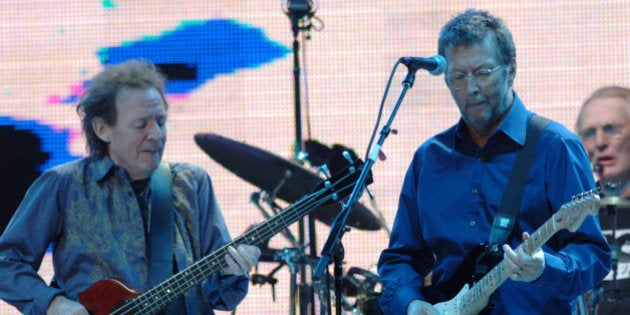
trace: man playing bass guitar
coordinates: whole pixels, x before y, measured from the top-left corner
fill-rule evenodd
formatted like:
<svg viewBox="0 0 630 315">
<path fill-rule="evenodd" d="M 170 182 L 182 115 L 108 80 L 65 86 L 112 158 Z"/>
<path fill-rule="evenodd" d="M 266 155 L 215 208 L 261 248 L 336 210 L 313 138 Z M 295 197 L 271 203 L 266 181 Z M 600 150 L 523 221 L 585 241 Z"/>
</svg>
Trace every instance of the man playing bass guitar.
<svg viewBox="0 0 630 315">
<path fill-rule="evenodd" d="M 166 139 L 167 102 L 165 96 L 165 79 L 150 62 L 131 60 L 107 68 L 92 79 L 77 107 L 87 140 L 90 156 L 48 170 L 33 183 L 0 240 L 0 297 L 24 314 L 74 315 L 110 313 L 109 307 L 100 313 L 85 307 L 78 298 L 83 291 L 100 280 L 115 279 L 131 289 L 145 291 L 175 272 L 183 270 L 198 260 L 229 243 L 231 238 L 216 199 L 210 177 L 202 168 L 188 163 L 161 162 Z M 233 310 L 247 294 L 249 269 L 257 263 L 261 251 L 256 246 L 242 244 L 238 246 L 229 246 L 220 258 L 222 266 L 168 306 L 167 314 L 213 314 L 213 309 Z M 52 244 L 55 282 L 49 285 L 38 276 L 37 270 L 48 247 Z M 94 294 L 96 300 L 113 300 L 112 290 Z M 121 311 L 115 314 L 151 314 L 156 312 L 141 309 Z M 151 200 L 158 195 L 173 198 L 161 204 Z M 154 189 L 154 183 L 171 182 L 166 190 Z M 166 296 L 160 296 L 155 302 L 171 300 Z M 164 216 L 171 217 L 166 220 L 153 220 Z M 154 257 L 166 256 L 154 263 Z M 167 272 L 154 273 L 155 269 Z M 169 241 L 151 242 L 156 239 Z"/>
</svg>

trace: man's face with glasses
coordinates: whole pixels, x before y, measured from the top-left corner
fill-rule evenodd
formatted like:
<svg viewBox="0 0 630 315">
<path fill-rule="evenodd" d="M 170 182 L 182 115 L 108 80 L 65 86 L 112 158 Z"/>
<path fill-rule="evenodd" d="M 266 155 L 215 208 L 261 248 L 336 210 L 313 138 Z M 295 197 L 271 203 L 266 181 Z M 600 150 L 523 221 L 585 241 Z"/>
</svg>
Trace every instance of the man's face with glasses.
<svg viewBox="0 0 630 315">
<path fill-rule="evenodd" d="M 577 126 L 578 132 L 593 164 L 600 164 L 602 180 L 608 182 L 625 184 L 630 178 L 630 105 L 623 98 L 611 96 L 593 99 L 583 107 Z"/>
<path fill-rule="evenodd" d="M 502 63 L 498 55 L 498 49 L 494 36 L 487 36 L 482 43 L 464 47 L 447 48 L 444 53 L 448 64 L 445 76 L 445 81 L 459 109 L 463 119 L 473 131 L 483 134 L 488 134 L 495 130 L 498 125 L 507 114 L 513 100 L 512 90 L 513 74 L 509 72 L 515 64 L 508 65 Z"/>
</svg>

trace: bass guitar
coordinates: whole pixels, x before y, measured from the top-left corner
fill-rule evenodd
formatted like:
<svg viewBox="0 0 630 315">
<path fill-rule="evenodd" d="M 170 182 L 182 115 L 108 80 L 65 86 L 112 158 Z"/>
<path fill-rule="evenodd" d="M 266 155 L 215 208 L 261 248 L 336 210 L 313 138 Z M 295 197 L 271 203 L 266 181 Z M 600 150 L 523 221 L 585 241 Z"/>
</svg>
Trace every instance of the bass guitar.
<svg viewBox="0 0 630 315">
<path fill-rule="evenodd" d="M 502 256 L 490 256 L 483 246 L 477 246 L 468 254 L 450 282 L 446 284 L 422 288 L 422 292 L 426 294 L 427 301 L 434 303 L 434 307 L 443 315 L 468 315 L 477 314 L 483 310 L 487 304 L 491 295 L 509 276 Z M 530 255 L 539 249 L 558 231 L 565 229 L 574 232 L 580 227 L 587 216 L 598 214 L 600 207 L 599 191 L 594 190 L 577 195 L 569 202 L 564 204 L 557 212 L 532 234 L 530 239 L 518 246 Z M 481 259 L 491 263 L 494 267 L 480 277 L 476 266 Z M 499 262 L 492 263 L 493 259 Z"/>
<path fill-rule="evenodd" d="M 164 308 L 189 289 L 201 282 L 227 265 L 224 259 L 229 246 L 237 247 L 242 244 L 258 246 L 293 223 L 322 205 L 337 202 L 352 191 L 355 183 L 359 176 L 363 163 L 357 158 L 352 164 L 328 179 L 319 183 L 313 192 L 303 197 L 267 220 L 255 226 L 242 235 L 159 284 L 144 293 L 137 291 L 114 279 L 99 280 L 78 295 L 80 303 L 93 315 L 118 314 L 154 314 Z M 366 186 L 372 182 L 372 178 L 368 175 Z"/>
</svg>

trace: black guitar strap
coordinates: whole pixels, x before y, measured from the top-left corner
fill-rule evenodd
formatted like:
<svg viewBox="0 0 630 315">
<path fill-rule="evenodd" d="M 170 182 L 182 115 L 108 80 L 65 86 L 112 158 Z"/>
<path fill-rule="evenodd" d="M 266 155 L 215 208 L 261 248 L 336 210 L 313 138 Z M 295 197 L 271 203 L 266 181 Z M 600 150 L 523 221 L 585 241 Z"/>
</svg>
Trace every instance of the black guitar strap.
<svg viewBox="0 0 630 315">
<path fill-rule="evenodd" d="M 172 192 L 172 180 L 170 166 L 165 162 L 161 162 L 158 168 L 154 173 L 151 179 L 151 204 L 149 234 L 149 285 L 153 287 L 159 284 L 170 277 L 173 273 L 174 267 L 173 253 L 174 241 L 174 208 Z M 168 308 L 167 314 L 182 314 L 184 306 L 183 298 L 179 296 Z"/>
<path fill-rule="evenodd" d="M 173 239 L 174 235 L 173 228 L 173 209 L 170 167 L 166 162 L 162 162 L 154 173 L 151 179 L 151 206 L 149 232 L 149 285 L 154 287 L 173 274 Z"/>
<path fill-rule="evenodd" d="M 518 154 L 507 184 L 496 216 L 495 216 L 489 240 L 489 249 L 492 251 L 498 251 L 500 245 L 504 244 L 512 230 L 515 223 L 516 216 L 521 207 L 523 193 L 530 171 L 531 166 L 536 150 L 537 145 L 545 127 L 551 120 L 537 115 L 535 115 L 528 121 L 526 132 L 526 139 L 524 147 Z"/>
</svg>

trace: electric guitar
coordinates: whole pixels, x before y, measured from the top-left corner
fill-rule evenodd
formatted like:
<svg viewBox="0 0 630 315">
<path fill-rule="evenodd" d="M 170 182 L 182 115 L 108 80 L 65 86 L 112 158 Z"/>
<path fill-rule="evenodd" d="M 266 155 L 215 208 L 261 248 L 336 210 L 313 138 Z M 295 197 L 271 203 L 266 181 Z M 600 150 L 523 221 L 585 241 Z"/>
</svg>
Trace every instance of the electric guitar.
<svg viewBox="0 0 630 315">
<path fill-rule="evenodd" d="M 481 257 L 488 252 L 483 246 L 476 246 L 466 257 L 451 281 L 447 284 L 422 288 L 422 292 L 427 294 L 427 301 L 434 303 L 434 307 L 443 315 L 461 315 L 476 314 L 483 310 L 488 302 L 491 295 L 509 276 L 502 256 L 496 257 L 489 256 Z M 572 201 L 564 204 L 557 212 L 532 234 L 530 239 L 519 246 L 528 254 L 533 254 L 558 231 L 564 229 L 574 232 L 580 227 L 587 216 L 598 214 L 600 207 L 600 199 L 597 191 L 593 190 L 574 197 Z M 483 276 L 479 276 L 474 269 L 475 263 L 481 259 L 491 261 L 495 259 L 499 262 Z"/>
<path fill-rule="evenodd" d="M 328 179 L 319 183 L 313 192 L 303 197 L 272 217 L 250 229 L 242 235 L 159 284 L 144 293 L 137 291 L 114 279 L 99 280 L 78 295 L 80 303 L 93 315 L 116 314 L 155 314 L 188 290 L 227 265 L 224 259 L 228 246 L 236 247 L 241 244 L 258 246 L 293 223 L 322 205 L 338 201 L 353 190 L 354 185 L 360 174 L 363 163 L 357 158 L 351 165 Z M 372 179 L 370 175 L 366 180 L 366 185 L 372 183 Z"/>
</svg>

